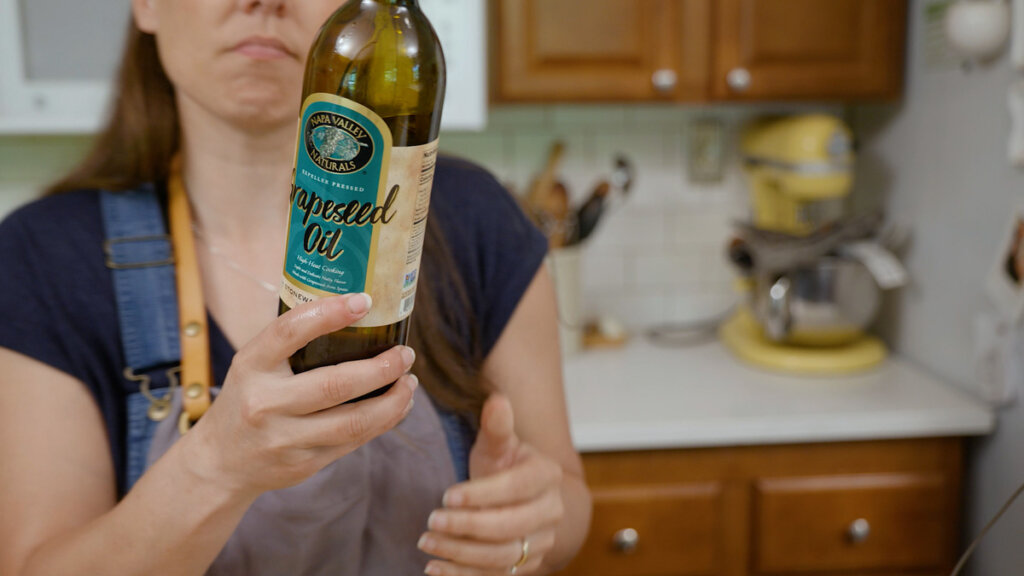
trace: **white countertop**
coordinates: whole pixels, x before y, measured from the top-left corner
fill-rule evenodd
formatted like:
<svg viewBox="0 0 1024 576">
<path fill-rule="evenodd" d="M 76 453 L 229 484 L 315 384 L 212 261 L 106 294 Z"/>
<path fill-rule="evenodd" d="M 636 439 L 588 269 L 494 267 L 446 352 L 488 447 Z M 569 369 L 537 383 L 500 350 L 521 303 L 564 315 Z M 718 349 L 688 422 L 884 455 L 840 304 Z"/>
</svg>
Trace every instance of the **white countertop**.
<svg viewBox="0 0 1024 576">
<path fill-rule="evenodd" d="M 994 411 L 972 396 L 933 377 L 900 358 L 892 357 L 876 370 L 854 376 L 830 377 L 790 376 L 766 372 L 740 363 L 718 342 L 685 347 L 662 347 L 637 336 L 623 349 L 584 351 L 565 360 L 566 389 L 572 432 L 577 449 L 584 452 L 668 448 L 979 435 L 989 433 L 995 425 Z"/>
</svg>

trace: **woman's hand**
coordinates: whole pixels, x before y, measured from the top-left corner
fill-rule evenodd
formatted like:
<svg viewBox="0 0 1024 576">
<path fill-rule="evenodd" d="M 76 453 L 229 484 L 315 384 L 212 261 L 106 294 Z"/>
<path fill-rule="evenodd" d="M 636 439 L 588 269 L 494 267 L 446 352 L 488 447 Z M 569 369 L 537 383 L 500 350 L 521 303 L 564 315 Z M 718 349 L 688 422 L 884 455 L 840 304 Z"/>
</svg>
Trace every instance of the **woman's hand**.
<svg viewBox="0 0 1024 576">
<path fill-rule="evenodd" d="M 481 417 L 481 429 L 470 455 L 470 480 L 452 487 L 445 493 L 444 508 L 433 512 L 428 522 L 429 531 L 422 536 L 418 545 L 424 551 L 443 560 L 432 560 L 426 567 L 426 574 L 445 576 L 480 576 L 516 574 L 537 574 L 542 569 L 544 557 L 554 546 L 556 529 L 565 512 L 561 493 L 562 469 L 559 464 L 518 439 L 514 431 L 512 407 L 504 396 L 494 395 L 485 404 Z M 511 570 L 523 557 L 525 540 L 529 547 L 524 565 Z"/>
<path fill-rule="evenodd" d="M 260 493 L 298 484 L 329 464 L 397 425 L 411 411 L 413 392 L 418 383 L 416 377 L 407 373 L 415 360 L 411 348 L 399 346 L 370 359 L 324 367 L 294 375 L 286 360 L 314 338 L 344 328 L 366 315 L 372 302 L 362 293 L 323 299 L 299 306 L 276 319 L 236 354 L 220 394 L 202 419 L 180 442 L 188 442 L 190 464 L 202 480 L 226 486 L 230 491 L 254 497 Z M 383 395 L 353 404 L 342 404 L 396 381 L 396 385 Z"/>
</svg>

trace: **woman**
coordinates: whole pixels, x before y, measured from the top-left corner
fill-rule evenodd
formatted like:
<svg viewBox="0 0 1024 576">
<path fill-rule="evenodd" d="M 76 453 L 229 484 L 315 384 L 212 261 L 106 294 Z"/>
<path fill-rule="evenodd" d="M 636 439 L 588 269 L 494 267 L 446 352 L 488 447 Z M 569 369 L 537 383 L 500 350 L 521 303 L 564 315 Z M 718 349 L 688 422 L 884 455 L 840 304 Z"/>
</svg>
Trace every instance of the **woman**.
<svg viewBox="0 0 1024 576">
<path fill-rule="evenodd" d="M 373 358 L 293 375 L 286 359 L 307 341 L 355 322 L 373 304 L 360 294 L 323 299 L 276 318 L 277 294 L 262 287 L 280 275 L 295 129 L 305 53 L 318 27 L 338 5 L 338 0 L 133 0 L 134 18 L 110 123 L 84 164 L 54 189 L 61 192 L 19 210 L 0 225 L 0 257 L 8 271 L 0 281 L 0 366 L 0 573 L 21 576 L 40 574 L 411 574 L 548 574 L 568 562 L 583 541 L 591 507 L 578 456 L 571 445 L 561 384 L 552 286 L 541 264 L 545 245 L 491 178 L 472 166 L 450 161 L 439 162 L 411 344 Z M 176 152 L 193 213 L 204 296 L 209 312 L 214 375 L 222 390 L 202 420 L 163 452 L 128 490 L 124 460 L 125 382 L 114 291 L 103 257 L 97 188 L 131 190 L 151 181 L 164 187 Z M 435 407 L 463 414 L 480 427 L 469 460 L 469 480 L 451 486 L 439 484 L 417 441 L 440 434 Z M 387 394 L 351 405 L 342 403 L 397 379 Z M 407 469 L 416 457 L 425 468 Z"/>
</svg>

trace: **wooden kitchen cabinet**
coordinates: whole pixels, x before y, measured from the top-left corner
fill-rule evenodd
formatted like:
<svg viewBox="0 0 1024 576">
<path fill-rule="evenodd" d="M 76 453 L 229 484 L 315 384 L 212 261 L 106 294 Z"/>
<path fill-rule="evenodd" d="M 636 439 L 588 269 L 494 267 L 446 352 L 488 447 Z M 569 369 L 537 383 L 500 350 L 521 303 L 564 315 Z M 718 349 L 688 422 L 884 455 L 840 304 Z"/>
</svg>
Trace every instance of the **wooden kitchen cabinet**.
<svg viewBox="0 0 1024 576">
<path fill-rule="evenodd" d="M 492 37 L 493 99 L 506 102 L 541 101 L 595 101 L 698 100 L 706 97 L 709 60 L 711 0 L 493 0 L 492 5 Z"/>
<path fill-rule="evenodd" d="M 869 474 L 770 479 L 759 482 L 755 489 L 754 560 L 759 573 L 782 574 L 812 570 L 832 571 L 886 568 L 912 569 L 941 566 L 944 562 L 947 527 L 953 524 L 947 498 L 947 479 L 937 473 L 898 473 L 894 474 Z"/>
<path fill-rule="evenodd" d="M 818 575 L 937 576 L 949 574 L 957 553 L 962 465 L 961 439 L 942 438 L 887 441 L 584 454 L 584 463 L 595 504 L 590 535 L 576 560 L 562 574 L 566 576 L 733 576 L 814 574 Z"/>
<path fill-rule="evenodd" d="M 899 96 L 902 88 L 907 0 L 514 0 L 491 0 L 491 37 L 492 99 L 498 102 L 663 101 L 693 102 L 720 101 L 891 99 Z"/>
<path fill-rule="evenodd" d="M 712 86 L 714 98 L 730 100 L 896 98 L 901 92 L 903 75 L 907 4 L 905 0 L 720 0 L 716 1 L 714 61 Z"/>
<path fill-rule="evenodd" d="M 713 573 L 717 560 L 716 544 L 720 539 L 721 492 L 718 483 L 683 483 L 649 486 L 623 486 L 595 487 L 593 494 L 595 512 L 590 532 L 601 537 L 590 539 L 582 550 L 575 568 L 576 573 L 612 576 L 636 576 L 640 574 L 656 576 L 696 575 Z M 639 541 L 639 534 L 644 534 L 643 546 Z"/>
</svg>

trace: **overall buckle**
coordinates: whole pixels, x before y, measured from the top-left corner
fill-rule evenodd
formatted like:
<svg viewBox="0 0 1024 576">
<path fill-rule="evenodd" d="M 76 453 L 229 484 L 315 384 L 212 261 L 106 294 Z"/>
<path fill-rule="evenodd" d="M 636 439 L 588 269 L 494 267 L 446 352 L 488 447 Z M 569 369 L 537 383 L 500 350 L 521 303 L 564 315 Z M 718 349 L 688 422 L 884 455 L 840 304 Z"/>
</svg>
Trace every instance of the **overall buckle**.
<svg viewBox="0 0 1024 576">
<path fill-rule="evenodd" d="M 147 261 L 127 263 L 119 263 L 114 260 L 114 248 L 116 245 L 136 242 L 148 242 L 162 240 L 170 243 L 170 235 L 153 235 L 128 237 L 108 239 L 104 241 L 103 246 L 105 257 L 105 264 L 108 268 L 116 270 L 148 268 L 173 265 L 175 261 L 173 254 L 166 259 L 154 261 Z"/>
<path fill-rule="evenodd" d="M 147 374 L 136 374 L 131 366 L 125 368 L 123 374 L 127 380 L 139 383 L 140 391 L 150 404 L 146 414 L 152 421 L 159 422 L 167 418 L 170 414 L 174 389 L 179 385 L 179 376 L 181 369 L 180 365 L 169 369 L 165 372 L 169 383 L 166 393 L 162 396 L 156 396 L 150 391 L 151 379 Z"/>
</svg>

